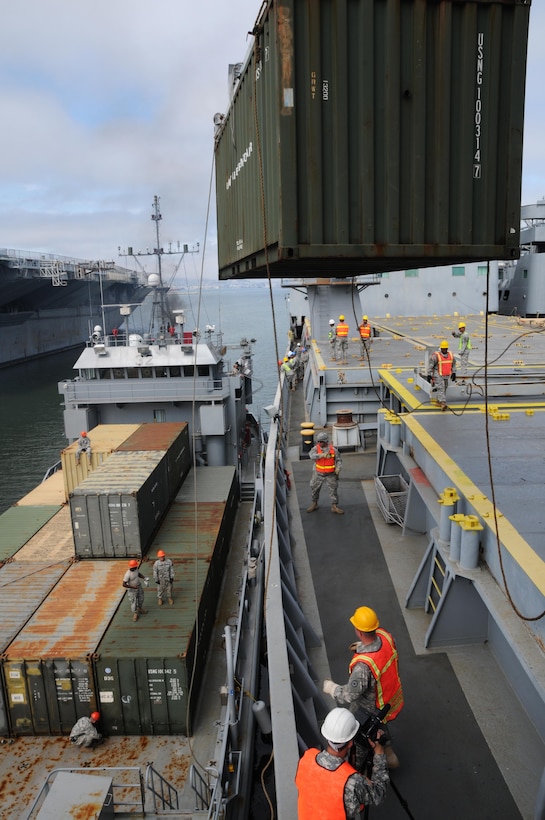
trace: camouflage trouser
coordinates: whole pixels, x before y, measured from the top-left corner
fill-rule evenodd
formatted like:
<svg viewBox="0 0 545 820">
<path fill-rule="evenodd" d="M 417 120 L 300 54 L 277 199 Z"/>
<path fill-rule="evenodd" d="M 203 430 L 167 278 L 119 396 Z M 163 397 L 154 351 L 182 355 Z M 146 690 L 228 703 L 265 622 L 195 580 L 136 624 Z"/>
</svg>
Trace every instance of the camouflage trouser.
<svg viewBox="0 0 545 820">
<path fill-rule="evenodd" d="M 139 610 L 143 608 L 144 598 L 144 590 L 140 587 L 137 589 L 128 589 L 128 596 L 131 607 L 131 611 L 134 613 L 138 612 Z"/>
<path fill-rule="evenodd" d="M 331 351 L 331 355 L 332 359 L 336 359 L 337 351 L 337 339 L 333 337 L 330 341 Z"/>
<path fill-rule="evenodd" d="M 157 583 L 157 596 L 159 600 L 167 599 L 168 600 L 172 599 L 172 584 L 169 579 L 160 579 L 159 583 Z"/>
<path fill-rule="evenodd" d="M 85 448 L 78 448 L 75 455 L 77 465 L 79 463 L 82 452 L 83 454 L 84 452 L 87 457 L 89 463 L 91 463 L 91 447 L 89 446 Z"/>
<path fill-rule="evenodd" d="M 434 392 L 429 398 L 434 398 L 441 404 L 446 404 L 446 393 L 449 382 L 449 377 L 435 376 L 434 388 Z"/>
<path fill-rule="evenodd" d="M 459 371 L 459 375 L 464 376 L 467 374 L 469 354 L 469 350 L 465 350 L 463 354 L 458 354 L 457 359 L 458 357 Z"/>
<path fill-rule="evenodd" d="M 332 505 L 338 505 L 338 476 L 334 473 L 325 474 L 314 471 L 310 482 L 310 486 L 312 501 L 317 503 L 323 482 L 327 483 L 330 497 Z"/>
<path fill-rule="evenodd" d="M 361 354 L 362 358 L 369 358 L 369 354 L 371 349 L 371 343 L 370 339 L 366 339 L 360 338 L 361 348 Z"/>
<path fill-rule="evenodd" d="M 339 345 L 339 358 L 346 359 L 348 346 L 348 338 L 342 337 L 338 339 Z"/>
</svg>

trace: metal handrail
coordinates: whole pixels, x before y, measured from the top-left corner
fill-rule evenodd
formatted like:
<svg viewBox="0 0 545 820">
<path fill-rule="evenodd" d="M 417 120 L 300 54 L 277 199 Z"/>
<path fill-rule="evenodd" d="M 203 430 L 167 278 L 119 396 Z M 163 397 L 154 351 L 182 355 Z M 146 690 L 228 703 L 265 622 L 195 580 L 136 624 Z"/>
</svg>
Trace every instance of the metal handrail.
<svg viewBox="0 0 545 820">
<path fill-rule="evenodd" d="M 139 767 L 78 767 L 74 768 L 57 768 L 52 770 L 48 775 L 37 796 L 24 819 L 29 820 L 36 816 L 35 812 L 47 795 L 57 774 L 62 772 L 71 773 L 80 773 L 87 774 L 95 772 L 107 773 L 135 773 L 138 777 L 138 781 L 133 783 L 119 782 L 112 782 L 112 789 L 116 788 L 121 789 L 138 789 L 139 793 L 139 797 L 138 801 L 118 801 L 113 800 L 114 812 L 116 806 L 133 808 L 138 807 L 143 815 L 145 812 L 145 792 L 142 773 Z"/>
</svg>

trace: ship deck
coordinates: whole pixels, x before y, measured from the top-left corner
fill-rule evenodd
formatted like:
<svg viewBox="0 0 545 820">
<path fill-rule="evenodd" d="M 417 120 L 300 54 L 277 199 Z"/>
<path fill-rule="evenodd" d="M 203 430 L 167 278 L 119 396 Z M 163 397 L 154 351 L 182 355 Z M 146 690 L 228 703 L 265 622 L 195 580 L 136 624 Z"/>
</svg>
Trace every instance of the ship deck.
<svg viewBox="0 0 545 820">
<path fill-rule="evenodd" d="M 313 515 L 305 513 L 310 499 L 308 488 L 310 462 L 297 460 L 297 429 L 291 429 L 294 459 L 291 463 L 297 497 L 295 503 L 300 513 L 331 678 L 342 684 L 348 679 L 349 645 L 355 636 L 348 619 L 356 607 L 366 604 L 376 609 L 383 626 L 394 634 L 397 642 L 406 704 L 392 731 L 394 744 L 402 766 L 391 776 L 414 817 L 423 820 L 468 818 L 533 817 L 533 800 L 545 761 L 541 745 L 532 726 L 520 708 L 515 708 L 508 684 L 485 646 L 443 651 L 415 651 L 426 625 L 424 613 L 407 615 L 403 602 L 405 583 L 415 572 L 427 541 L 421 536 L 404 537 L 402 554 L 397 549 L 402 536 L 399 528 L 384 523 L 374 499 L 375 452 L 344 456 L 339 501 L 346 514 L 342 517 L 331 514 L 327 496 Z M 394 819 L 408 816 L 392 789 L 383 805 L 372 809 L 372 816 Z M 512 796 L 503 776 L 511 777 Z M 520 760 L 529 761 L 521 767 Z"/>
<path fill-rule="evenodd" d="M 365 452 L 344 452 L 338 500 L 346 515 L 334 516 L 324 487 L 317 512 L 307 514 L 311 465 L 300 457 L 300 424 L 307 414 L 301 385 L 291 394 L 289 441 L 290 468 L 295 484 L 291 501 L 307 547 L 308 565 L 323 642 L 322 675 L 343 684 L 348 678 L 349 645 L 355 638 L 348 617 L 363 603 L 376 609 L 382 625 L 394 635 L 398 645 L 406 705 L 392 727 L 394 746 L 402 764 L 391 779 L 417 820 L 502 817 L 531 819 L 545 763 L 545 747 L 539 733 L 518 700 L 488 641 L 442 647 L 426 643 L 432 614 L 408 605 L 408 593 L 428 550 L 429 534 L 386 522 L 377 500 L 374 476 L 395 459 L 410 471 L 414 457 L 425 462 L 425 473 L 435 478 L 440 488 L 454 485 L 477 504 L 477 512 L 489 521 L 491 489 L 485 443 L 487 435 L 493 462 L 495 500 L 501 515 L 500 531 L 510 562 L 508 572 L 517 566 L 542 588 L 543 512 L 534 499 L 542 463 L 543 385 L 545 338 L 541 333 L 521 337 L 528 329 L 505 317 L 493 318 L 487 360 L 497 359 L 490 381 L 489 431 L 483 396 L 484 335 L 477 327 L 484 319 L 475 316 L 469 379 L 473 387 L 462 394 L 461 385 L 451 385 L 447 394 L 448 412 L 442 412 L 426 393 L 426 385 L 416 377 L 424 364 L 424 349 L 436 346 L 446 333 L 444 318 L 391 320 L 373 345 L 370 372 L 384 405 L 401 413 L 410 447 L 393 446 L 382 440 L 380 423 L 375 441 L 367 436 Z M 545 682 L 545 664 L 537 642 L 507 605 L 489 574 L 481 569 L 465 573 L 477 587 L 480 583 L 501 611 L 503 629 L 532 667 L 538 690 Z M 341 373 L 349 384 L 357 364 L 357 342 L 350 345 L 347 366 L 327 359 L 327 342 L 317 342 L 320 368 L 325 381 Z M 408 816 L 392 788 L 383 806 L 371 809 L 372 816 L 394 819 Z M 532 615 L 531 597 L 524 598 L 525 585 L 518 578 L 513 590 L 518 604 Z M 440 515 L 436 490 L 425 480 L 425 489 L 435 505 L 436 524 Z M 408 331 L 409 338 L 396 335 Z"/>
</svg>

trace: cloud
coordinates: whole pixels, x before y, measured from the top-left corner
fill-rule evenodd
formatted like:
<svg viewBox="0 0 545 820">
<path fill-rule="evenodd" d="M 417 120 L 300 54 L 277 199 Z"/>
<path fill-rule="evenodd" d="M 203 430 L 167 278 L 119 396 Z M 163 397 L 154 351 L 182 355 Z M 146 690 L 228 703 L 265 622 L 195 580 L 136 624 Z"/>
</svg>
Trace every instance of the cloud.
<svg viewBox="0 0 545 820">
<path fill-rule="evenodd" d="M 112 259 L 120 247 L 153 248 L 154 228 L 150 218 L 154 194 L 161 197 L 163 243 L 204 243 L 206 219 L 209 223 L 208 252 L 204 261 L 205 276 L 217 277 L 214 197 L 208 201 L 213 160 L 213 115 L 227 109 L 227 71 L 229 63 L 243 61 L 253 40 L 247 36 L 260 9 L 262 0 L 237 0 L 230 4 L 213 0 L 156 0 L 155 4 L 127 0 L 97 0 L 86 5 L 69 0 L 19 0 L 3 12 L 0 58 L 0 108 L 2 115 L 0 162 L 0 246 L 56 253 L 83 258 Z M 524 157 L 523 203 L 545 197 L 545 155 L 542 149 L 543 120 L 542 79 L 545 74 L 545 4 L 535 2 L 531 9 Z"/>
</svg>

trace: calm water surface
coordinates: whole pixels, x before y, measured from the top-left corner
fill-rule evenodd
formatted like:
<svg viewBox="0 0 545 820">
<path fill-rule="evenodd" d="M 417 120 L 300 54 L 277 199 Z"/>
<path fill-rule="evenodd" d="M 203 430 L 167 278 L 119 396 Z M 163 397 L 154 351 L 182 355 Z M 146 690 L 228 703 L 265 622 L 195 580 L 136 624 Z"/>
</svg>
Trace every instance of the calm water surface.
<svg viewBox="0 0 545 820">
<path fill-rule="evenodd" d="M 47 357 L 38 361 L 0 370 L 0 514 L 41 481 L 47 469 L 60 458 L 60 452 L 68 443 L 64 436 L 61 398 L 57 390 L 57 382 L 72 375 L 72 367 L 79 354 L 77 350 Z M 222 288 L 218 290 L 203 291 L 200 310 L 200 328 L 212 324 L 223 331 L 225 344 L 235 344 L 244 336 L 257 339 L 254 348 L 254 396 L 251 408 L 258 417 L 263 407 L 272 403 L 276 389 L 276 353 L 274 342 L 272 313 L 268 288 L 244 288 L 235 290 Z M 287 310 L 285 304 L 285 290 L 273 289 L 280 356 L 284 354 L 287 342 Z M 186 310 L 186 329 L 195 327 L 198 310 L 198 294 L 183 298 L 183 306 Z M 236 358 L 235 351 L 229 351 L 227 357 Z M 136 313 L 133 321 L 139 321 Z M 145 306 L 142 311 L 143 318 L 146 310 Z"/>
</svg>

